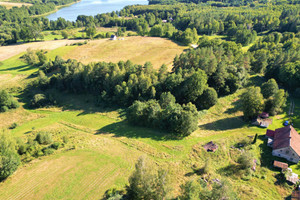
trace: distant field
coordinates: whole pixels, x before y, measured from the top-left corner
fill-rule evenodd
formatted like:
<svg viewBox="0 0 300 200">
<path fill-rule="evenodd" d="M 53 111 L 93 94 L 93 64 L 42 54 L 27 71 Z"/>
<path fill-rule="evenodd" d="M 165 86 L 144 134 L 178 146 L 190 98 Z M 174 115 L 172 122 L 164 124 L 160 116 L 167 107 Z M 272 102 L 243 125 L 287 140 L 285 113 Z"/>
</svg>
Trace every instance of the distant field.
<svg viewBox="0 0 300 200">
<path fill-rule="evenodd" d="M 35 49 L 43 49 L 52 50 L 62 46 L 65 46 L 66 44 L 70 44 L 83 41 L 85 40 L 55 40 L 53 41 L 33 42 L 29 43 L 12 45 L 4 46 L 0 46 L 0 61 L 2 61 L 19 54 L 26 51 L 28 48 Z"/>
<path fill-rule="evenodd" d="M 13 7 L 22 7 L 23 5 L 26 6 L 32 6 L 32 4 L 28 3 L 22 3 L 8 2 L 0 1 L 0 6 L 4 6 L 8 9 L 11 9 Z"/>
<path fill-rule="evenodd" d="M 134 63 L 139 64 L 143 64 L 148 61 L 149 61 L 153 64 L 154 68 L 159 68 L 163 64 L 165 64 L 171 68 L 174 57 L 180 54 L 189 47 L 180 46 L 173 42 L 167 39 L 158 38 L 152 37 L 137 37 L 125 37 L 124 40 L 120 40 L 112 41 L 108 39 L 103 39 L 90 41 L 87 45 L 79 46 L 70 51 L 62 57 L 66 59 L 69 58 L 76 59 L 84 63 L 103 61 L 110 62 L 117 62 L 121 60 L 125 61 L 130 60 Z"/>
</svg>

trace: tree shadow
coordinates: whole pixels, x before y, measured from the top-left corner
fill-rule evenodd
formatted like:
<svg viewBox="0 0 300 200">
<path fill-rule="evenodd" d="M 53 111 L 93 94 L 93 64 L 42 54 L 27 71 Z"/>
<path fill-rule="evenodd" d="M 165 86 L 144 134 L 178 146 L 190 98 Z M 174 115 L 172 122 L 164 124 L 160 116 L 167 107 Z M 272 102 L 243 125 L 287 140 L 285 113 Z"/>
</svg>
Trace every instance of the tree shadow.
<svg viewBox="0 0 300 200">
<path fill-rule="evenodd" d="M 111 124 L 110 124 L 102 128 L 97 131 L 96 135 L 101 134 L 114 134 L 114 137 L 124 137 L 137 139 L 140 138 L 150 138 L 157 141 L 174 140 L 179 139 L 173 137 L 165 132 L 148 128 L 136 126 L 132 126 L 127 123 L 127 121 L 122 121 Z"/>
<path fill-rule="evenodd" d="M 226 110 L 225 113 L 228 114 L 232 114 L 237 112 L 241 110 L 242 106 L 242 102 L 240 97 L 239 96 L 238 100 L 237 100 L 232 103 L 233 107 Z"/>
<path fill-rule="evenodd" d="M 28 65 L 20 65 L 22 66 L 7 68 L 9 69 L 5 68 L 7 69 L 0 69 L 0 71 L 7 71 L 14 70 L 23 71 L 27 71 L 35 68 L 35 67 Z"/>
<path fill-rule="evenodd" d="M 217 173 L 228 177 L 231 176 L 233 176 L 237 175 L 238 171 L 239 173 L 241 169 L 239 165 L 233 164 L 229 164 L 228 166 L 220 168 L 217 171 Z"/>
<path fill-rule="evenodd" d="M 209 130 L 219 131 L 223 131 L 228 130 L 241 128 L 246 125 L 246 124 L 240 116 L 236 116 L 236 117 L 222 119 L 209 123 L 199 126 L 199 128 Z"/>
</svg>

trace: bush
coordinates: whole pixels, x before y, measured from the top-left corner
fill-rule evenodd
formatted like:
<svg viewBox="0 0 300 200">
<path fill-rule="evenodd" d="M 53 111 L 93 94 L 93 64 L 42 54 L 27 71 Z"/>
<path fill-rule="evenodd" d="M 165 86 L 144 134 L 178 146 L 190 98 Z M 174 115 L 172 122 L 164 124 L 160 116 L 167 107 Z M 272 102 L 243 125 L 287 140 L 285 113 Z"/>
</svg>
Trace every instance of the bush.
<svg viewBox="0 0 300 200">
<path fill-rule="evenodd" d="M 16 123 L 14 123 L 10 125 L 9 128 L 10 129 L 14 129 L 19 125 Z"/>
<path fill-rule="evenodd" d="M 244 152 L 244 154 L 243 152 L 239 158 L 238 157 L 238 162 L 240 165 L 242 169 L 250 169 L 253 165 L 254 164 L 253 161 L 254 159 L 252 155 L 248 152 Z"/>
<path fill-rule="evenodd" d="M 68 143 L 69 139 L 67 136 L 63 136 L 62 140 L 63 138 L 63 143 L 66 143 L 64 144 Z"/>
<path fill-rule="evenodd" d="M 44 155 L 50 155 L 54 153 L 55 151 L 55 149 L 51 148 L 46 148 L 42 150 Z"/>
<path fill-rule="evenodd" d="M 51 149 L 52 148 L 56 150 L 61 146 L 61 143 L 57 142 L 55 142 L 51 145 Z"/>
<path fill-rule="evenodd" d="M 10 95 L 7 91 L 3 90 L 0 90 L 0 112 L 5 112 L 9 110 L 10 109 L 17 108 L 19 107 L 19 103 L 14 99 L 13 99 L 12 95 Z"/>
<path fill-rule="evenodd" d="M 46 145 L 51 143 L 53 142 L 52 137 L 52 135 L 50 133 L 46 132 L 41 132 L 37 134 L 35 140 L 40 144 Z"/>
<path fill-rule="evenodd" d="M 44 107 L 52 103 L 51 102 L 46 96 L 47 95 L 41 94 L 36 94 L 31 101 L 31 106 L 35 108 L 39 108 Z"/>
</svg>

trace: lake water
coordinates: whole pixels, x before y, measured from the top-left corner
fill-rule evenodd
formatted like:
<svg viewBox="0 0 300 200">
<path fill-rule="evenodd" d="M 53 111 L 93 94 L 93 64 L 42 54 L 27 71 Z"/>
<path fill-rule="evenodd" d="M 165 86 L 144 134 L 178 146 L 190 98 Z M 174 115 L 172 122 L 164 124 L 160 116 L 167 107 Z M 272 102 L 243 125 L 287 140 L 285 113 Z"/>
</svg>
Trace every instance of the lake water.
<svg viewBox="0 0 300 200">
<path fill-rule="evenodd" d="M 93 16 L 98 14 L 110 12 L 120 10 L 126 6 L 129 5 L 134 5 L 136 4 L 145 5 L 149 4 L 147 0 L 83 0 L 70 6 L 69 7 L 65 7 L 59 10 L 55 13 L 51 14 L 46 17 L 50 20 L 55 20 L 60 17 L 64 18 L 67 20 L 71 21 L 75 21 L 76 20 L 78 15 L 84 15 Z"/>
</svg>

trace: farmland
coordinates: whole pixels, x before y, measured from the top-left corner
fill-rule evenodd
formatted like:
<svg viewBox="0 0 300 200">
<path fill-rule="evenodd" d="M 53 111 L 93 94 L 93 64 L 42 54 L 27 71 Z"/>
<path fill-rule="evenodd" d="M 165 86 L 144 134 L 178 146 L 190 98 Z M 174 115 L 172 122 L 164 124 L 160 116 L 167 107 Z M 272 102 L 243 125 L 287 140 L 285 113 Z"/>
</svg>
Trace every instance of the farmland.
<svg viewBox="0 0 300 200">
<path fill-rule="evenodd" d="M 263 162 L 257 174 L 249 180 L 244 180 L 235 175 L 227 175 L 229 167 L 234 164 L 239 151 L 229 147 L 250 136 L 254 136 L 257 132 L 259 136 L 258 142 L 252 147 L 259 158 L 266 159 L 271 162 L 272 158 L 264 140 L 265 129 L 250 126 L 242 120 L 239 97 L 244 90 L 239 90 L 234 94 L 221 98 L 216 106 L 202 112 L 199 122 L 199 129 L 190 136 L 181 140 L 173 140 L 168 138 L 164 132 L 129 125 L 123 121 L 122 110 L 111 109 L 94 106 L 92 97 L 84 95 L 74 95 L 66 93 L 57 96 L 58 103 L 57 107 L 36 109 L 21 108 L 0 114 L 1 127 L 5 128 L 15 121 L 19 126 L 9 132 L 16 137 L 27 138 L 34 137 L 36 131 L 45 130 L 50 131 L 55 139 L 60 140 L 64 136 L 68 137 L 69 141 L 64 148 L 49 156 L 45 156 L 23 165 L 9 178 L 0 185 L 0 199 L 32 199 L 36 198 L 43 199 L 93 199 L 100 198 L 105 191 L 112 187 L 122 188 L 127 183 L 127 179 L 134 168 L 134 164 L 140 155 L 146 155 L 158 165 L 168 167 L 170 172 L 173 176 L 174 196 L 180 192 L 179 186 L 191 176 L 196 176 L 191 169 L 193 165 L 203 166 L 208 157 L 212 160 L 213 171 L 212 176 L 218 178 L 225 178 L 229 180 L 242 199 L 279 199 L 290 194 L 290 188 L 283 185 L 273 185 L 276 180 L 274 174 L 279 173 L 271 167 L 269 162 Z M 33 71 L 21 71 L 16 68 L 7 67 L 1 76 L 2 78 L 10 81 L 6 88 L 14 89 L 18 83 L 27 83 L 11 77 L 28 77 Z M 219 150 L 214 153 L 205 152 L 202 145 L 212 140 L 220 146 Z M 270 129 L 278 128 L 286 118 L 285 114 L 274 117 L 274 122 Z M 11 62 L 18 63 L 20 59 L 16 56 L 2 63 Z M 17 91 L 16 95 L 21 103 L 27 101 Z"/>
</svg>

